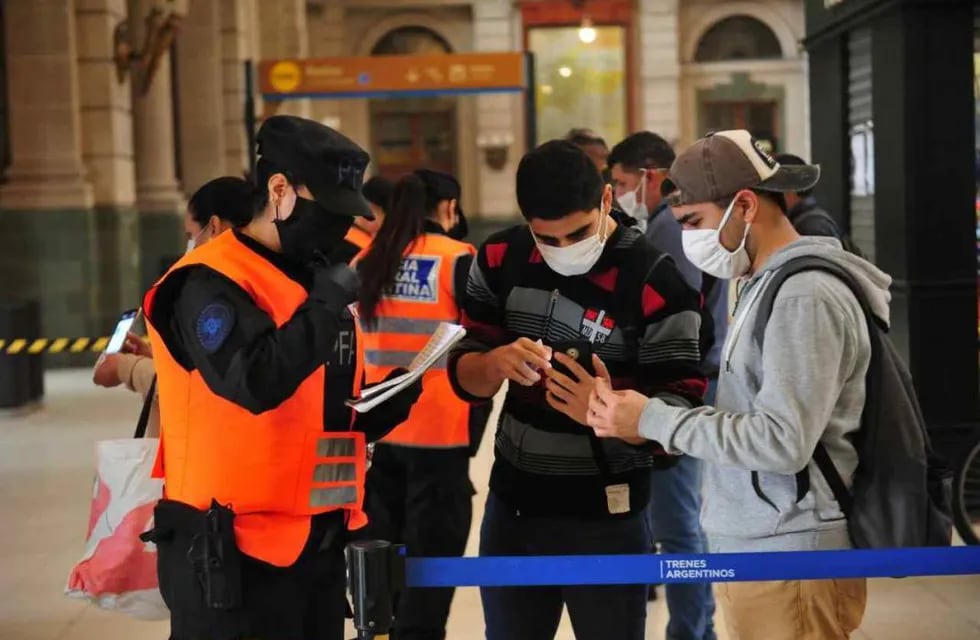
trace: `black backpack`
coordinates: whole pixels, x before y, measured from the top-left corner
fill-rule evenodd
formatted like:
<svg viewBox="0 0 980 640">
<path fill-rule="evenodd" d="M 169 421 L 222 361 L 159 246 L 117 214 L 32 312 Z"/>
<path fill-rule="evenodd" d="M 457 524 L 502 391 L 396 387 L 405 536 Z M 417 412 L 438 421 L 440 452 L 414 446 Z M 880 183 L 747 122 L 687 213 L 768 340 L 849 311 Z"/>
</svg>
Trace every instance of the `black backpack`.
<svg viewBox="0 0 980 640">
<path fill-rule="evenodd" d="M 953 476 L 945 464 L 933 451 L 909 371 L 887 334 L 887 328 L 873 315 L 861 287 L 845 269 L 830 260 L 814 256 L 804 256 L 789 261 L 777 271 L 761 296 L 753 337 L 761 349 L 765 331 L 779 288 L 790 277 L 803 271 L 821 271 L 831 274 L 846 284 L 860 304 L 867 320 L 871 346 L 871 359 L 866 380 L 866 401 L 859 430 L 852 435 L 859 460 L 852 489 L 848 490 L 823 444 L 818 442 L 812 458 L 827 482 L 847 519 L 850 537 L 855 548 L 888 548 L 950 545 L 952 536 L 951 500 Z M 807 468 L 797 475 L 798 499 L 809 491 L 810 478 Z M 753 486 L 759 486 L 757 473 L 753 472 Z"/>
</svg>

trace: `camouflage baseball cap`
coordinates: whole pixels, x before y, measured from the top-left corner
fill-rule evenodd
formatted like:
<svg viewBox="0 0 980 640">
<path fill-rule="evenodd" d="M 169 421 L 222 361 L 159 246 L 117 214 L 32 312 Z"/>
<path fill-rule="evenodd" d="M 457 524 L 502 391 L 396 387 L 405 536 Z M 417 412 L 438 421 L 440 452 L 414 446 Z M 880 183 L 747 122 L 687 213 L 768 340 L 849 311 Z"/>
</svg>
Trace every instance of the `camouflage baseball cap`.
<svg viewBox="0 0 980 640">
<path fill-rule="evenodd" d="M 821 168 L 817 165 L 781 165 L 745 130 L 730 130 L 711 133 L 696 142 L 675 159 L 661 188 L 661 192 L 671 207 L 724 200 L 745 189 L 754 189 L 776 192 L 793 192 L 809 190 L 818 182 Z"/>
</svg>

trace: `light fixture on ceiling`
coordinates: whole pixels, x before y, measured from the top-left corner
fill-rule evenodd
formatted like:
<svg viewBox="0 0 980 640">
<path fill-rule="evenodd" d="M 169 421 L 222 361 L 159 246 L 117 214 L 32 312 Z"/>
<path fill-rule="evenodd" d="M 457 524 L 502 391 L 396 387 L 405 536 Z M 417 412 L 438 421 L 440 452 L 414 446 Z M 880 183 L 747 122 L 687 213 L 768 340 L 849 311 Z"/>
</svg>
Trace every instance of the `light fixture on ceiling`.
<svg viewBox="0 0 980 640">
<path fill-rule="evenodd" d="M 561 66 L 558 70 L 559 75 L 563 78 L 568 78 L 572 76 L 573 72 L 571 67 L 567 66 Z"/>
<path fill-rule="evenodd" d="M 591 19 L 587 16 L 583 16 L 580 27 L 578 31 L 578 36 L 581 42 L 588 44 L 595 42 L 597 35 L 596 29 L 594 27 Z"/>
</svg>

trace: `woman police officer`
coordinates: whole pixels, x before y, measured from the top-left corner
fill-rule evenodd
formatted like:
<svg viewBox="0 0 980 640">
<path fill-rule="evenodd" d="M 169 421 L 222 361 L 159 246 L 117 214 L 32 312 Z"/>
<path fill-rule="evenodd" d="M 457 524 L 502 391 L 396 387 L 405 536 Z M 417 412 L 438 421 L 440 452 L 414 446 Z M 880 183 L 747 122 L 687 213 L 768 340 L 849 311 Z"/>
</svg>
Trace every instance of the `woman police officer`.
<svg viewBox="0 0 980 640">
<path fill-rule="evenodd" d="M 345 264 L 329 264 L 325 258 L 344 237 L 355 215 L 371 215 L 359 191 L 369 155 L 344 136 L 318 123 L 290 116 L 275 116 L 265 121 L 257 134 L 256 215 L 245 227 L 223 234 L 184 257 L 147 293 L 144 303 L 158 374 L 162 428 L 156 475 L 165 479 L 165 498 L 155 510 L 155 528 L 145 536 L 157 543 L 160 589 L 171 611 L 172 640 L 226 640 L 251 637 L 266 640 L 341 640 L 346 609 L 344 548 L 346 533 L 367 523 L 363 510 L 366 441 L 378 439 L 406 418 L 421 389 L 417 384 L 355 420 L 343 401 L 358 392 L 363 380 L 362 348 L 348 305 L 355 300 L 356 276 Z"/>
</svg>

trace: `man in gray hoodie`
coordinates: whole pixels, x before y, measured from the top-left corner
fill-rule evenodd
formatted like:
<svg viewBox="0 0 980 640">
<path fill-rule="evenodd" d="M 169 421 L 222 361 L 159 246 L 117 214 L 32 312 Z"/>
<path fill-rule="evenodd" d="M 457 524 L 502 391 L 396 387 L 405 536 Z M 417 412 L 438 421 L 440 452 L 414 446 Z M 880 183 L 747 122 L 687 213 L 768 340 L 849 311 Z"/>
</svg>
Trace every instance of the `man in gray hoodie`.
<svg viewBox="0 0 980 640">
<path fill-rule="evenodd" d="M 800 237 L 786 216 L 784 192 L 811 189 L 819 178 L 819 166 L 781 166 L 744 131 L 723 131 L 701 139 L 674 161 L 664 189 L 683 228 L 684 251 L 695 265 L 716 277 L 743 279 L 733 321 L 722 355 L 717 406 L 683 410 L 633 392 L 615 391 L 600 379 L 590 400 L 589 423 L 600 437 L 617 437 L 631 442 L 658 441 L 669 451 L 706 460 L 702 521 L 712 552 L 740 552 L 839 549 L 851 548 L 845 517 L 812 459 L 817 442 L 822 442 L 845 481 L 850 484 L 859 459 L 848 437 L 859 427 L 865 400 L 865 378 L 872 353 L 866 323 L 859 303 L 843 282 L 824 272 L 806 271 L 790 277 L 780 289 L 766 327 L 762 349 L 753 338 L 757 305 L 774 272 L 795 256 L 816 255 L 831 259 L 849 271 L 863 287 L 874 313 L 887 323 L 890 278 L 868 262 L 844 251 L 836 239 Z M 719 584 L 717 591 L 731 639 L 847 638 L 860 624 L 866 603 L 865 579 Z M 809 467 L 810 489 L 797 485 L 797 474 Z"/>
</svg>

